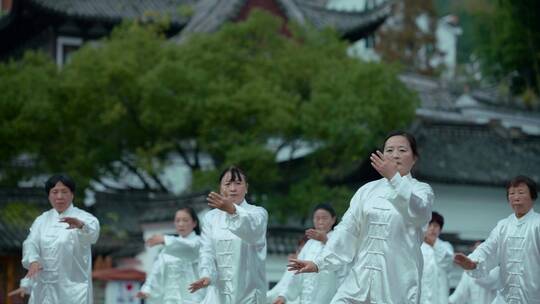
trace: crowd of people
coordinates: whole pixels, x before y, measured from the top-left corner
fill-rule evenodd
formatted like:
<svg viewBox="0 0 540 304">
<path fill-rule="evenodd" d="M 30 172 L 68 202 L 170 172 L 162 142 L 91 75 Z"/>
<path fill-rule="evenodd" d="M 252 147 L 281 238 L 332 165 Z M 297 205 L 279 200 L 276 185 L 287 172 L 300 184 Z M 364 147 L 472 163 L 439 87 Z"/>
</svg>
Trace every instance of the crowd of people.
<svg viewBox="0 0 540 304">
<path fill-rule="evenodd" d="M 507 186 L 507 199 L 514 212 L 499 222 L 485 241 L 478 245 L 469 256 L 454 252 L 452 246 L 438 237 L 444 226 L 444 217 L 433 210 L 435 196 L 430 185 L 415 179 L 410 172 L 419 158 L 415 138 L 407 132 L 399 131 L 388 134 L 382 148 L 371 155 L 371 165 L 381 175 L 380 179 L 365 184 L 353 195 L 348 209 L 340 220 L 330 204 L 319 204 L 312 210 L 313 228 L 307 229 L 294 255 L 289 258 L 288 269 L 275 287 L 269 291 L 265 273 L 267 210 L 246 201 L 249 177 L 238 167 L 227 168 L 219 178 L 219 192 L 211 192 L 207 197 L 210 210 L 200 222 L 194 210 L 189 207 L 180 208 L 173 217 L 177 236 L 155 235 L 146 241 L 147 246 L 163 245 L 162 249 L 137 296 L 147 303 L 179 304 L 183 303 L 228 304 L 267 303 L 277 304 L 290 303 L 312 304 L 345 303 L 424 304 L 473 303 L 540 304 L 540 215 L 534 211 L 533 204 L 537 197 L 536 182 L 525 176 L 512 177 Z M 94 216 L 73 206 L 75 183 L 66 175 L 55 175 L 47 181 L 45 187 L 52 209 L 39 216 L 34 222 L 24 243 L 22 264 L 28 271 L 19 288 L 11 292 L 11 296 L 30 294 L 30 303 L 61 303 L 92 304 L 91 247 L 99 237 L 99 222 Z M 448 272 L 453 263 L 462 267 L 465 271 L 454 293 L 449 296 Z"/>
</svg>

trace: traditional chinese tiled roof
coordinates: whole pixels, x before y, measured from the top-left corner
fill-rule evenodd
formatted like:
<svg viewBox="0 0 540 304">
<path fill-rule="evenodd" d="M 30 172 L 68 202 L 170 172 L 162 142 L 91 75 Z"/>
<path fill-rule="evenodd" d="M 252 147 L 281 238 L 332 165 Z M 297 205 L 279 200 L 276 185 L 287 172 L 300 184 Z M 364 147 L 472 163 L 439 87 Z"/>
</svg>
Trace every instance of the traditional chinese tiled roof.
<svg viewBox="0 0 540 304">
<path fill-rule="evenodd" d="M 388 1 L 378 5 L 373 8 L 362 11 L 346 11 L 330 9 L 307 1 L 296 1 L 298 8 L 306 19 L 320 29 L 328 27 L 334 28 L 344 37 L 352 41 L 355 41 L 366 36 L 374 31 L 382 24 L 391 13 L 391 2 Z"/>
<path fill-rule="evenodd" d="M 97 0 L 13 0 L 16 1 L 26 1 L 44 10 L 61 15 L 84 19 L 118 21 L 125 19 L 168 17 L 172 22 L 180 24 L 185 24 L 190 18 L 189 12 L 190 8 L 197 0 Z"/>
<path fill-rule="evenodd" d="M 444 122 L 440 121 L 422 122 L 415 132 L 421 158 L 416 168 L 418 176 L 435 181 L 469 184 L 504 185 L 509 179 L 517 175 L 526 175 L 540 183 L 540 136 L 533 136 L 525 134 L 514 129 L 507 129 L 496 122 L 480 124 Z"/>
<path fill-rule="evenodd" d="M 276 0 L 289 20 L 292 20 L 300 24 L 305 24 L 309 22 L 318 28 L 333 27 L 343 36 L 352 40 L 357 40 L 370 33 L 376 29 L 391 13 L 390 6 L 391 2 L 385 2 L 371 9 L 363 11 L 345 11 L 330 9 L 320 4 L 307 0 Z M 234 20 L 248 0 L 231 0 L 227 1 L 211 0 L 201 0 L 196 7 L 196 12 L 181 33 L 178 39 L 181 40 L 195 33 L 207 33 L 217 31 L 224 22 Z"/>
<path fill-rule="evenodd" d="M 403 74 L 400 78 L 408 87 L 417 92 L 421 102 L 420 106 L 416 111 L 416 120 L 412 128 L 416 138 L 421 158 L 416 167 L 416 175 L 426 180 L 465 184 L 480 184 L 498 186 L 503 185 L 511 178 L 520 174 L 526 175 L 540 183 L 540 113 L 493 104 L 494 96 L 484 94 L 481 99 L 473 92 L 469 94 L 460 92 L 453 92 L 449 85 L 432 78 L 411 74 Z"/>
</svg>

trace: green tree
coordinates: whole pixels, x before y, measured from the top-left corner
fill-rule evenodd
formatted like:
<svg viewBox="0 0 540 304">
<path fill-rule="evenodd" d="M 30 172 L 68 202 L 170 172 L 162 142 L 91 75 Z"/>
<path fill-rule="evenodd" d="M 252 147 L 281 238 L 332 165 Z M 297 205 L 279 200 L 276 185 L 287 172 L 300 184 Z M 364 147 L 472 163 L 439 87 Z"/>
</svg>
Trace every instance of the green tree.
<svg viewBox="0 0 540 304">
<path fill-rule="evenodd" d="M 377 40 L 375 47 L 377 51 L 386 62 L 396 62 L 402 64 L 406 69 L 424 74 L 433 74 L 433 70 L 429 64 L 429 59 L 433 55 L 435 44 L 435 39 L 436 13 L 433 1 L 400 0 L 395 2 L 392 15 L 376 34 Z"/>
<path fill-rule="evenodd" d="M 499 1 L 488 1 L 487 9 L 475 11 L 475 40 L 477 44 L 476 50 L 482 63 L 485 74 L 496 81 L 500 81 L 509 76 L 513 77 L 512 86 L 513 93 L 522 95 L 526 104 L 530 107 L 540 92 L 540 21 L 537 17 L 537 13 L 540 9 L 540 2 L 531 0 L 520 1 L 497 0 Z"/>
<path fill-rule="evenodd" d="M 14 186 L 19 181 L 47 170 L 47 162 L 44 158 L 49 148 L 55 145 L 55 138 L 58 133 L 56 128 L 59 116 L 54 107 L 54 96 L 59 83 L 59 77 L 55 64 L 43 54 L 27 53 L 21 61 L 12 61 L 0 65 L 0 112 L 0 140 L 1 144 L 0 153 L 0 178 L 4 185 Z M 49 142 L 48 146 L 43 144 Z"/>
<path fill-rule="evenodd" d="M 281 35 L 281 21 L 265 13 L 255 12 L 246 22 L 226 25 L 214 34 L 196 36 L 180 45 L 164 39 L 159 26 L 143 26 L 139 24 L 125 24 L 116 29 L 109 38 L 96 45 L 87 45 L 75 54 L 67 65 L 50 79 L 53 90 L 47 94 L 53 117 L 50 127 L 56 130 L 54 146 L 46 149 L 48 155 L 43 156 L 49 167 L 71 172 L 86 185 L 92 181 L 114 190 L 102 177 L 116 178 L 127 171 L 138 177 L 141 189 L 156 191 L 169 191 L 160 175 L 174 157 L 181 158 L 194 174 L 192 190 L 215 188 L 217 173 L 229 164 L 239 164 L 250 176 L 250 193 L 258 203 L 266 204 L 276 215 L 306 215 L 314 203 L 331 200 L 340 203 L 343 210 L 352 194 L 342 184 L 360 165 L 370 150 L 375 147 L 389 130 L 407 126 L 414 116 L 418 98 L 397 79 L 397 68 L 383 64 L 361 62 L 346 55 L 347 45 L 332 31 L 321 31 L 290 25 L 291 37 Z"/>
</svg>

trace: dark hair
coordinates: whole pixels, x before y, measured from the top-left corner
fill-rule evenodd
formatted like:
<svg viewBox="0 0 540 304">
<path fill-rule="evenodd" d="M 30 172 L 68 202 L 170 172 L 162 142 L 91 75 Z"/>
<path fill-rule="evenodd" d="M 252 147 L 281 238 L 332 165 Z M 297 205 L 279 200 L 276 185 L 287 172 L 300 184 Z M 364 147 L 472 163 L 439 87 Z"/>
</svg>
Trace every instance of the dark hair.
<svg viewBox="0 0 540 304">
<path fill-rule="evenodd" d="M 326 211 L 330 213 L 333 218 L 336 218 L 336 220 L 334 224 L 331 228 L 332 229 L 337 225 L 338 221 L 337 217 L 336 212 L 332 206 L 328 203 L 323 203 L 316 205 L 313 210 L 313 215 L 317 210 L 321 209 Z"/>
<path fill-rule="evenodd" d="M 60 182 L 64 185 L 69 188 L 72 193 L 74 194 L 76 189 L 76 185 L 73 179 L 68 175 L 64 173 L 59 173 L 61 174 L 56 174 L 50 177 L 45 183 L 45 190 L 48 196 L 51 189 L 54 188 L 57 183 Z"/>
<path fill-rule="evenodd" d="M 444 217 L 439 213 L 434 211 L 433 210 L 432 215 L 430 222 L 429 222 L 430 224 L 434 222 L 440 225 L 441 231 L 444 225 Z"/>
<path fill-rule="evenodd" d="M 230 171 L 231 177 L 230 181 L 245 181 L 246 185 L 248 182 L 248 180 L 246 175 L 239 167 L 235 166 L 230 166 L 221 173 L 219 179 L 218 183 L 221 183 L 222 180 L 225 175 Z"/>
<path fill-rule="evenodd" d="M 186 211 L 190 216 L 192 219 L 192 220 L 196 222 L 196 226 L 194 228 L 195 233 L 198 235 L 200 235 L 201 231 L 200 230 L 200 222 L 197 215 L 195 211 L 192 207 L 186 206 L 181 206 L 176 212 L 182 211 Z"/>
<path fill-rule="evenodd" d="M 536 183 L 530 178 L 526 176 L 520 175 L 515 177 L 508 182 L 506 186 L 506 191 L 507 197 L 508 199 L 509 192 L 509 188 L 512 187 L 516 187 L 521 184 L 525 184 L 528 188 L 530 193 L 531 198 L 533 201 L 537 199 L 537 195 L 538 196 Z"/>
<path fill-rule="evenodd" d="M 386 137 L 383 142 L 382 152 L 383 151 L 384 153 L 384 146 L 385 146 L 388 139 L 395 136 L 402 136 L 406 138 L 409 143 L 410 146 L 414 156 L 419 159 L 419 155 L 418 153 L 416 140 L 414 136 L 412 134 L 402 130 L 394 130 L 396 131 L 391 131 Z"/>
</svg>

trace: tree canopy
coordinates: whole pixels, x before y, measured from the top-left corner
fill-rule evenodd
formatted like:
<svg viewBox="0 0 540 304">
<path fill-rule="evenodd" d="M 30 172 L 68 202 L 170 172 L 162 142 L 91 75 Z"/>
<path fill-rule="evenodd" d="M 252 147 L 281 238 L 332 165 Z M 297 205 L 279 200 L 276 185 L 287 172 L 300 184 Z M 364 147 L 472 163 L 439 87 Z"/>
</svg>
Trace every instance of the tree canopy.
<svg viewBox="0 0 540 304">
<path fill-rule="evenodd" d="M 477 23 L 475 34 L 478 54 L 483 63 L 485 73 L 497 80 L 510 76 L 514 77 L 512 88 L 516 94 L 520 94 L 526 92 L 535 93 L 537 99 L 540 92 L 540 21 L 536 15 L 540 8 L 540 2 L 532 0 L 520 1 L 499 0 L 497 1 L 489 1 L 491 5 L 485 10 L 475 12 Z"/>
<path fill-rule="evenodd" d="M 290 36 L 282 35 L 281 20 L 262 12 L 254 12 L 247 21 L 226 25 L 217 33 L 195 36 L 181 45 L 166 39 L 160 26 L 126 23 L 116 28 L 109 37 L 97 43 L 87 44 L 74 54 L 68 63 L 59 70 L 43 55 L 29 54 L 21 60 L 0 64 L 0 114 L 2 118 L 0 158 L 0 183 L 10 184 L 52 171 L 65 171 L 71 174 L 85 187 L 103 187 L 112 190 L 120 186 L 107 182 L 129 174 L 137 181 L 126 186 L 151 191 L 170 191 L 170 186 L 162 177 L 171 160 L 180 158 L 191 170 L 193 176 L 191 190 L 216 188 L 218 171 L 231 164 L 242 166 L 249 176 L 250 193 L 258 203 L 265 205 L 276 213 L 306 215 L 314 204 L 324 201 L 333 201 L 345 208 L 352 193 L 342 184 L 356 170 L 373 147 L 377 146 L 389 130 L 406 127 L 414 117 L 418 98 L 398 80 L 396 68 L 382 63 L 368 63 L 346 56 L 347 45 L 331 30 L 321 31 L 289 24 Z"/>
</svg>

